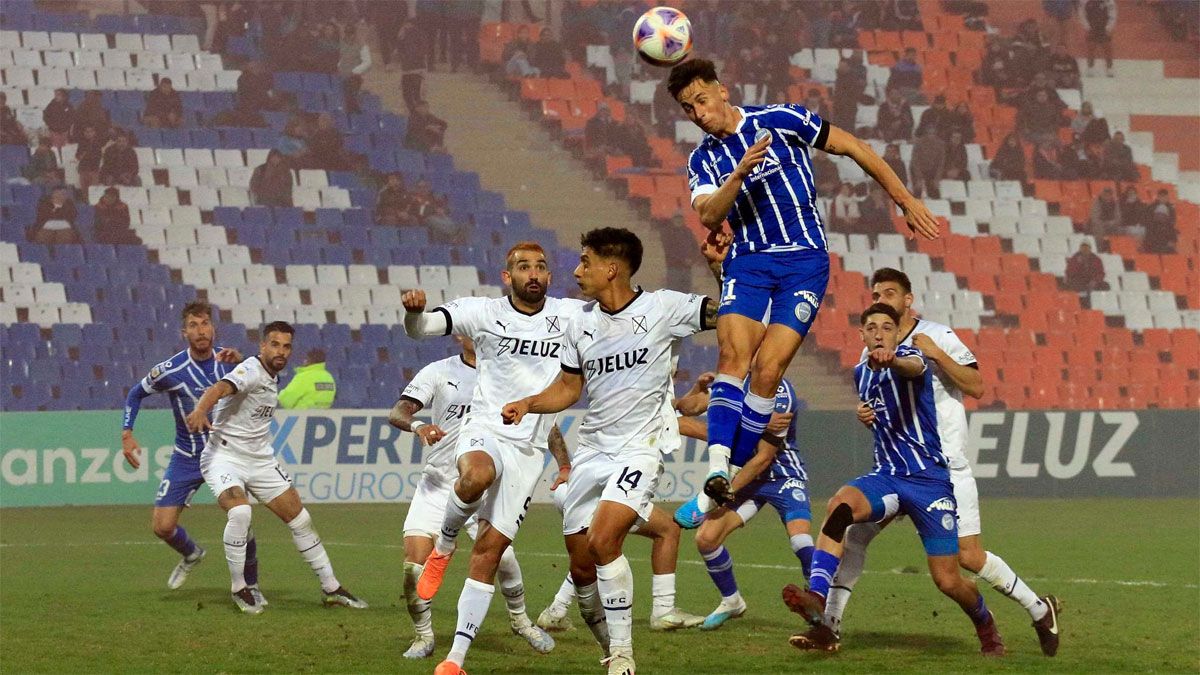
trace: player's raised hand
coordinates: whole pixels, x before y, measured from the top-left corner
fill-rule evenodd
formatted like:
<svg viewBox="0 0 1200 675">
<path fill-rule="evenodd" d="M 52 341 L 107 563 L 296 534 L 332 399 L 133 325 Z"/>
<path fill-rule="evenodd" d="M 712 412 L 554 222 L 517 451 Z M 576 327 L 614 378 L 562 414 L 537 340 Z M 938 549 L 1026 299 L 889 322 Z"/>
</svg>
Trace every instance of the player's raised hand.
<svg viewBox="0 0 1200 675">
<path fill-rule="evenodd" d="M 244 360 L 239 350 L 230 347 L 226 347 L 216 352 L 215 357 L 218 362 L 231 363 L 240 363 Z"/>
<path fill-rule="evenodd" d="M 920 350 L 928 358 L 936 361 L 945 354 L 927 334 L 919 333 L 913 336 L 913 346 Z"/>
<path fill-rule="evenodd" d="M 432 446 L 444 438 L 446 434 L 440 427 L 435 424 L 426 424 L 419 427 L 414 433 L 421 438 L 425 446 Z"/>
<path fill-rule="evenodd" d="M 212 426 L 205 411 L 198 409 L 194 409 L 185 419 L 185 423 L 189 431 L 193 433 L 199 433 L 210 430 Z"/>
<path fill-rule="evenodd" d="M 790 413 L 773 413 L 766 427 L 766 433 L 775 436 L 781 436 L 789 427 L 795 414 Z"/>
<path fill-rule="evenodd" d="M 701 245 L 701 253 L 709 263 L 722 263 L 727 256 L 732 240 L 732 235 L 722 230 L 717 231 L 711 231 Z"/>
<path fill-rule="evenodd" d="M 938 222 L 925 204 L 920 200 L 913 199 L 913 203 L 906 206 L 901 206 L 906 222 L 912 234 L 911 239 L 918 235 L 931 240 L 940 237 L 940 228 Z"/>
<path fill-rule="evenodd" d="M 402 303 L 406 311 L 412 313 L 416 313 L 423 312 L 426 306 L 426 295 L 424 291 L 420 289 L 414 289 L 405 292 L 402 297 Z"/>
<path fill-rule="evenodd" d="M 529 410 L 529 404 L 524 399 L 509 403 L 502 408 L 502 417 L 505 425 L 518 425 Z"/>
<path fill-rule="evenodd" d="M 861 402 L 855 411 L 859 421 L 868 427 L 874 426 L 875 418 L 875 413 L 873 408 L 867 402 Z"/>
<path fill-rule="evenodd" d="M 895 354 L 894 350 L 879 347 L 871 351 L 868 355 L 868 367 L 874 370 L 879 370 L 890 367 L 895 362 Z"/>
<path fill-rule="evenodd" d="M 735 168 L 731 177 L 741 180 L 746 178 L 751 174 L 755 167 L 762 163 L 766 155 L 772 140 L 772 136 L 766 136 L 749 147 Z"/>
<path fill-rule="evenodd" d="M 132 468 L 136 469 L 140 468 L 140 459 L 141 449 L 140 445 L 129 430 L 124 430 L 122 434 L 122 451 L 126 461 Z"/>
</svg>

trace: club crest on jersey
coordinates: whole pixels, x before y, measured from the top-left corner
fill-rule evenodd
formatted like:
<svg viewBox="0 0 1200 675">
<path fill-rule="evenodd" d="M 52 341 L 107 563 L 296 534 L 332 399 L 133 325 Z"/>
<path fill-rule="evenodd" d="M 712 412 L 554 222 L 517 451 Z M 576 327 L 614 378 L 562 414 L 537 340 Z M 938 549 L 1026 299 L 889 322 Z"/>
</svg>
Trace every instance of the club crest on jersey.
<svg viewBox="0 0 1200 675">
<path fill-rule="evenodd" d="M 558 358 L 560 343 L 506 337 L 501 339 L 498 349 L 497 356 L 502 356 L 510 352 L 515 355 L 519 355 L 552 358 Z"/>
<path fill-rule="evenodd" d="M 172 367 L 172 362 L 168 360 L 153 367 L 150 372 L 150 379 L 156 379 Z"/>
<path fill-rule="evenodd" d="M 948 531 L 953 530 L 955 523 L 955 517 L 948 513 L 942 515 L 941 523 L 944 529 Z"/>
<path fill-rule="evenodd" d="M 632 319 L 634 326 L 634 334 L 643 334 L 648 333 L 647 320 L 646 314 L 632 317 Z"/>
<path fill-rule="evenodd" d="M 949 497 L 942 497 L 930 504 L 926 509 L 928 513 L 935 510 L 956 511 L 956 506 L 954 500 Z"/>
<path fill-rule="evenodd" d="M 791 489 L 791 498 L 795 501 L 802 502 L 807 501 L 806 488 L 806 484 L 802 479 L 796 478 L 789 478 L 783 483 L 778 494 L 782 494 Z"/>
<path fill-rule="evenodd" d="M 553 332 L 558 332 L 561 330 L 560 325 L 560 316 L 546 316 L 547 326 L 547 330 Z"/>
</svg>

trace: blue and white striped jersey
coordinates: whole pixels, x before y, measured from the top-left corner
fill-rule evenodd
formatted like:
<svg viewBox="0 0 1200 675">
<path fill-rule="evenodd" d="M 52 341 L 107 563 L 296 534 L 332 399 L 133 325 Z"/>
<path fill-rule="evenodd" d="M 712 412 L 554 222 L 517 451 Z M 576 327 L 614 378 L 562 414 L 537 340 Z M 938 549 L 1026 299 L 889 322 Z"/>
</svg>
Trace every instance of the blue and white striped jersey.
<svg viewBox="0 0 1200 675">
<path fill-rule="evenodd" d="M 689 156 L 688 175 L 692 202 L 701 195 L 712 194 L 727 180 L 762 128 L 772 133 L 772 143 L 763 161 L 744 182 L 728 217 L 735 238 L 731 255 L 765 251 L 779 252 L 809 249 L 827 250 L 823 221 L 818 211 L 816 184 L 809 152 L 811 147 L 822 147 L 829 132 L 829 125 L 814 113 L 800 105 L 740 106 L 742 118 L 733 134 L 723 139 L 707 134 Z"/>
<path fill-rule="evenodd" d="M 143 398 L 155 393 L 166 392 L 169 397 L 176 424 L 175 450 L 187 456 L 198 458 L 208 439 L 208 433 L 192 433 L 186 428 L 185 419 L 193 410 L 204 391 L 234 369 L 238 364 L 219 362 L 215 357 L 202 361 L 192 360 L 188 348 L 153 367 L 147 376 L 131 389 L 125 406 L 124 429 L 132 429 Z M 220 351 L 221 347 L 214 347 L 214 353 Z"/>
<path fill-rule="evenodd" d="M 807 481 L 806 470 L 797 445 L 796 439 L 798 399 L 792 384 L 786 378 L 781 380 L 777 389 L 774 412 L 779 413 L 790 413 L 794 415 L 783 437 L 783 443 L 778 450 L 774 461 L 762 475 L 769 480 L 796 478 Z"/>
<path fill-rule="evenodd" d="M 875 472 L 893 475 L 911 475 L 936 466 L 947 467 L 947 461 L 942 451 L 937 428 L 937 416 L 933 395 L 933 372 L 923 354 L 913 346 L 901 345 L 896 348 L 896 358 L 919 356 L 926 367 L 918 378 L 903 378 L 893 369 L 871 370 L 865 357 L 854 370 L 859 398 L 871 406 L 876 418 L 872 428 L 874 436 Z"/>
</svg>

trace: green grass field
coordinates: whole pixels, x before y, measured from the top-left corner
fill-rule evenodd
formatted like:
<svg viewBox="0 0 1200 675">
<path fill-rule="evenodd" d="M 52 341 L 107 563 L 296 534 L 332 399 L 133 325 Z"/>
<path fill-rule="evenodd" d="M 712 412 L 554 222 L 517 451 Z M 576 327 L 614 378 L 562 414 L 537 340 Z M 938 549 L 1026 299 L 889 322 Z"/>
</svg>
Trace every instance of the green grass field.
<svg viewBox="0 0 1200 675">
<path fill-rule="evenodd" d="M 1040 593 L 1056 593 L 1064 602 L 1062 650 L 1053 662 L 1041 656 L 1026 613 L 990 588 L 985 590 L 1010 652 L 1003 660 L 983 660 L 968 619 L 933 587 L 926 574 L 919 542 L 909 523 L 896 526 L 872 545 L 868 568 L 848 612 L 842 652 L 831 657 L 800 653 L 785 642 L 799 624 L 779 600 L 779 587 L 801 576 L 777 518 L 765 514 L 728 542 L 750 613 L 715 633 L 649 631 L 649 542 L 633 536 L 627 550 L 637 575 L 635 645 L 640 673 L 773 673 L 811 669 L 864 672 L 968 671 L 1200 672 L 1200 511 L 1196 500 L 989 500 L 984 501 L 985 544 L 1001 555 Z M 0 667 L 5 672 L 430 672 L 447 650 L 466 560 L 456 560 L 433 610 L 439 644 L 434 658 L 416 664 L 400 658 L 412 634 L 400 596 L 404 505 L 315 506 L 311 510 L 342 582 L 372 605 L 367 611 L 321 608 L 316 580 L 294 549 L 287 529 L 263 508 L 255 507 L 263 589 L 272 605 L 260 616 L 240 616 L 231 605 L 220 542 L 224 519 L 215 506 L 200 506 L 185 515 L 184 524 L 210 553 L 182 590 L 168 591 L 164 585 L 176 555 L 149 533 L 149 506 L 0 510 Z M 600 673 L 598 649 L 575 615 L 577 630 L 557 636 L 558 648 L 540 657 L 510 633 L 499 596 L 465 664 L 471 673 Z M 532 617 L 548 603 L 566 571 L 556 513 L 548 506 L 533 507 L 518 543 Z M 698 614 L 710 611 L 719 599 L 695 552 L 691 534 L 685 532 L 678 575 L 679 605 Z"/>
</svg>

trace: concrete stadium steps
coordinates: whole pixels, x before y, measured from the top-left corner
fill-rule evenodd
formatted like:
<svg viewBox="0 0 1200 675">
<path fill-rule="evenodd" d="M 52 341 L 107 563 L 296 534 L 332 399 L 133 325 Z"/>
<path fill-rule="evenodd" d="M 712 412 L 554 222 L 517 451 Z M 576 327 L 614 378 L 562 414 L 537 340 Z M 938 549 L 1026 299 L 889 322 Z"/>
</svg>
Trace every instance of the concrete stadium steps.
<svg viewBox="0 0 1200 675">
<path fill-rule="evenodd" d="M 1197 151 L 1200 146 L 1200 115 L 1180 116 L 1156 114 L 1153 115 L 1130 115 L 1130 129 L 1134 131 L 1148 132 L 1152 135 L 1155 152 L 1169 152 L 1178 154 L 1178 167 L 1180 171 L 1200 171 L 1200 155 Z"/>
</svg>

